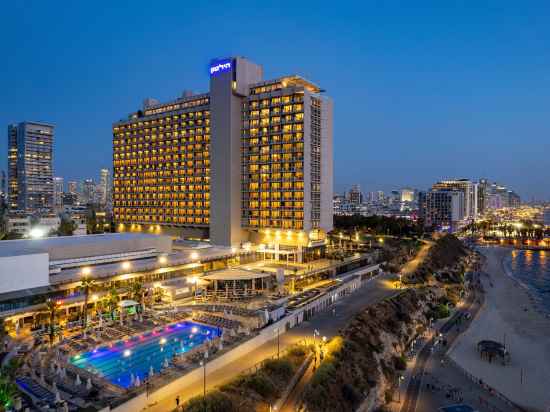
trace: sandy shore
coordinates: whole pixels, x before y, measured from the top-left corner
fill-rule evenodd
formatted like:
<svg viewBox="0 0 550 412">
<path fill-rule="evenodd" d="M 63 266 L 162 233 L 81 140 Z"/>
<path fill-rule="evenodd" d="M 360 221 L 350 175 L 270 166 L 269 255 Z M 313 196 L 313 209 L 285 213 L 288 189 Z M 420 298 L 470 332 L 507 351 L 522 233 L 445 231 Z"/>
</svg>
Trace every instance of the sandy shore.
<svg viewBox="0 0 550 412">
<path fill-rule="evenodd" d="M 477 318 L 451 350 L 448 355 L 473 375 L 479 377 L 518 404 L 534 411 L 547 411 L 550 406 L 550 320 L 537 311 L 526 289 L 506 273 L 502 260 L 511 253 L 510 249 L 492 247 L 480 249 L 488 259 L 484 268 L 488 276 L 481 276 L 486 293 L 486 301 Z M 498 360 L 491 363 L 481 360 L 476 350 L 476 343 L 483 339 L 490 339 L 505 343 L 511 355 L 511 362 L 504 367 Z"/>
</svg>

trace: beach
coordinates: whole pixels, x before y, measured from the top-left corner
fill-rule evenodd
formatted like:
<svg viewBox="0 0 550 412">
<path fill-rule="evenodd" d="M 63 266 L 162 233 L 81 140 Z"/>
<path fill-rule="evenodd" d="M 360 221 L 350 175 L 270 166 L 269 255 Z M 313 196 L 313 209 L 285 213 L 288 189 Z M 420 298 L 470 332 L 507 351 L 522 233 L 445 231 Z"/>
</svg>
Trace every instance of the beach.
<svg viewBox="0 0 550 412">
<path fill-rule="evenodd" d="M 550 319 L 540 312 L 525 287 L 508 273 L 502 261 L 511 254 L 511 249 L 496 247 L 486 247 L 478 249 L 487 257 L 481 278 L 486 293 L 485 302 L 477 317 L 469 328 L 455 343 L 449 352 L 449 356 L 470 373 L 479 378 L 519 405 L 533 411 L 547 411 L 550 405 Z M 510 362 L 504 366 L 498 359 L 491 363 L 480 358 L 476 346 L 479 341 L 486 339 L 494 340 L 505 344 L 511 356 Z"/>
</svg>

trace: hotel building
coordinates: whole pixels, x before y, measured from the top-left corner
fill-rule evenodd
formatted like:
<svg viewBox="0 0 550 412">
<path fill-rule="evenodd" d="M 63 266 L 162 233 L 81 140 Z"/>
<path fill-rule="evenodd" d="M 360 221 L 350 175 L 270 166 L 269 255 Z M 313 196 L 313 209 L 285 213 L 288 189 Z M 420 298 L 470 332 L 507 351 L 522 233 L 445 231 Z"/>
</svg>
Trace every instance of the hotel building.
<svg viewBox="0 0 550 412">
<path fill-rule="evenodd" d="M 332 229 L 332 181 L 333 177 L 332 142 L 332 103 L 316 85 L 298 76 L 288 76 L 266 81 L 262 79 L 263 68 L 247 59 L 237 57 L 213 61 L 210 67 L 210 92 L 201 94 L 185 93 L 183 97 L 162 104 L 147 98 L 142 109 L 113 125 L 113 214 L 120 231 L 142 231 L 189 237 L 209 238 L 216 245 L 235 246 L 251 242 L 278 256 L 292 251 L 298 260 L 302 260 L 324 245 L 325 234 Z"/>
<path fill-rule="evenodd" d="M 8 206 L 11 212 L 17 212 L 27 214 L 47 214 L 52 212 L 54 189 L 52 164 L 53 150 L 53 125 L 35 122 L 23 122 L 8 126 Z"/>
</svg>

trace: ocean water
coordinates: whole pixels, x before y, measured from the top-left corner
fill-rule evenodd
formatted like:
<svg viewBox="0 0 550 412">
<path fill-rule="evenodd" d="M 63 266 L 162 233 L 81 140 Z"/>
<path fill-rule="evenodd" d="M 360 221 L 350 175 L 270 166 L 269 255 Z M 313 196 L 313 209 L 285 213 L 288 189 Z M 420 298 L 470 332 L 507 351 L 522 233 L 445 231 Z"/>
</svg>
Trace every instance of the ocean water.
<svg viewBox="0 0 550 412">
<path fill-rule="evenodd" d="M 519 281 L 529 292 L 536 304 L 538 308 L 546 314 L 550 314 L 550 251 L 511 250 L 510 254 L 505 258 L 503 263 L 509 274 Z"/>
</svg>

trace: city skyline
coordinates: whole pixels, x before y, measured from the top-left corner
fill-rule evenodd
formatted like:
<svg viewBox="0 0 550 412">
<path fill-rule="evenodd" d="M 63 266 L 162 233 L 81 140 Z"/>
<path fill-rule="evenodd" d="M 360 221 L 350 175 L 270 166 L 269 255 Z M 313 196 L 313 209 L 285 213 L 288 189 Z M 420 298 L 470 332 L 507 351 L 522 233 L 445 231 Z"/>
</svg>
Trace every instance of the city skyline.
<svg viewBox="0 0 550 412">
<path fill-rule="evenodd" d="M 19 5 L 6 6 L 22 19 L 8 22 L 2 29 L 5 38 L 19 39 L 1 46 L 2 53 L 11 56 L 0 85 L 6 98 L 1 102 L 0 121 L 4 125 L 24 121 L 44 121 L 56 125 L 54 175 L 80 180 L 96 174 L 96 168 L 110 166 L 112 157 L 110 128 L 113 120 L 130 111 L 148 96 L 164 101 L 172 98 L 174 90 L 204 90 L 208 82 L 207 64 L 213 56 L 243 55 L 266 64 L 266 79 L 281 73 L 301 73 L 322 83 L 335 101 L 335 192 L 356 181 L 366 188 L 389 190 L 397 185 L 427 188 L 433 180 L 463 176 L 489 176 L 512 185 L 525 199 L 550 197 L 547 181 L 550 176 L 544 164 L 550 126 L 545 120 L 549 97 L 536 91 L 548 89 L 550 82 L 542 70 L 550 56 L 543 48 L 550 31 L 544 24 L 549 13 L 548 5 L 534 6 L 517 16 L 510 3 L 488 8 L 440 6 L 423 9 L 362 6 L 365 22 L 346 25 L 352 10 L 331 10 L 332 25 L 328 29 L 315 21 L 328 17 L 328 9 L 320 7 L 314 18 L 304 22 L 307 6 L 296 8 L 291 18 L 270 7 L 263 11 L 236 6 L 228 15 L 250 22 L 272 17 L 280 23 L 280 40 L 272 46 L 251 35 L 253 29 L 244 25 L 225 28 L 224 17 L 209 16 L 210 10 L 196 6 L 172 9 L 169 16 L 149 5 L 128 10 L 112 9 L 100 13 L 86 5 L 68 5 L 65 13 L 74 19 L 44 33 L 41 24 L 56 10 L 37 4 L 23 11 Z M 207 17 L 216 32 L 201 32 L 204 40 L 181 49 L 178 45 L 192 34 Z M 6 127 L 0 135 L 1 145 L 0 169 L 6 170 Z M 121 30 L 109 32 L 109 42 L 102 42 L 101 27 L 116 23 Z M 136 23 L 144 28 L 142 32 L 123 36 L 125 25 Z M 172 24 L 182 16 L 196 16 L 184 25 Z M 318 37 L 320 46 L 309 44 L 310 34 Z M 364 119 L 364 124 L 346 121 L 347 117 Z M 83 49 L 91 58 L 78 59 Z M 195 70 L 193 62 L 203 64 L 203 70 Z M 273 53 L 284 43 L 284 54 Z M 297 21 L 304 21 L 300 30 L 295 28 Z M 34 48 L 39 35 L 42 47 Z M 79 41 L 66 40 L 72 36 Z"/>
</svg>

